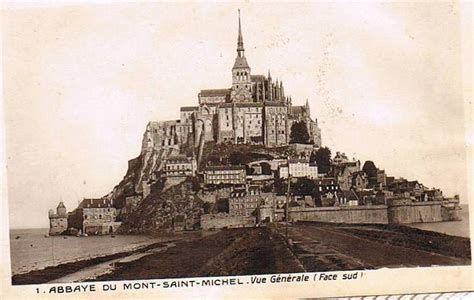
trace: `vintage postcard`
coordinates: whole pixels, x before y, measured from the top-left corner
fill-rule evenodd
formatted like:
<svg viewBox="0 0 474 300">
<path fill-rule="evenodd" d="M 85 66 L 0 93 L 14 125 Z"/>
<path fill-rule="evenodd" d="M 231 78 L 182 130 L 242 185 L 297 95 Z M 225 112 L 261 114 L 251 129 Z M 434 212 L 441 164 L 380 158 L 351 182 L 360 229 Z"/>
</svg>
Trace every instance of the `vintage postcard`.
<svg viewBox="0 0 474 300">
<path fill-rule="evenodd" d="M 470 218 L 473 194 L 472 159 L 472 3 L 460 2 L 345 2 L 257 3 L 241 2 L 212 3 L 39 1 L 4 3 L 2 10 L 2 155 L 3 163 L 1 214 L 1 299 L 67 297 L 76 299 L 154 297 L 238 298 L 242 297 L 301 298 L 468 291 L 473 289 Z"/>
</svg>

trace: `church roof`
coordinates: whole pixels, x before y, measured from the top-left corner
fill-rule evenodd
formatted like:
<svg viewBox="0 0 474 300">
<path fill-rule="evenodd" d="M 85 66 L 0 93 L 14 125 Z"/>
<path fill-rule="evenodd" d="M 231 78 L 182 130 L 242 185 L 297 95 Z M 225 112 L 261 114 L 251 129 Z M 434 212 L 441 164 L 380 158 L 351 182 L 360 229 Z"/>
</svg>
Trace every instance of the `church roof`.
<svg viewBox="0 0 474 300">
<path fill-rule="evenodd" d="M 234 106 L 235 105 L 237 107 L 263 107 L 263 105 L 262 103 L 254 102 L 235 102 L 233 103 L 223 103 L 219 104 L 219 107 L 224 108 L 229 108 Z"/>
<path fill-rule="evenodd" d="M 207 89 L 205 90 L 201 90 L 200 95 L 201 96 L 205 97 L 222 96 L 226 96 L 230 94 L 230 89 Z"/>
<path fill-rule="evenodd" d="M 235 62 L 233 68 L 250 68 L 245 57 L 246 56 L 239 57 L 238 55 L 235 60 Z"/>
<path fill-rule="evenodd" d="M 263 75 L 251 75 L 251 81 L 254 82 L 265 81 L 268 79 Z"/>
<path fill-rule="evenodd" d="M 305 111 L 305 107 L 303 106 L 292 106 L 291 109 L 291 114 L 295 114 L 296 115 L 301 114 Z"/>
<path fill-rule="evenodd" d="M 272 101 L 265 101 L 265 106 L 286 106 L 286 103 L 282 102 Z"/>
</svg>

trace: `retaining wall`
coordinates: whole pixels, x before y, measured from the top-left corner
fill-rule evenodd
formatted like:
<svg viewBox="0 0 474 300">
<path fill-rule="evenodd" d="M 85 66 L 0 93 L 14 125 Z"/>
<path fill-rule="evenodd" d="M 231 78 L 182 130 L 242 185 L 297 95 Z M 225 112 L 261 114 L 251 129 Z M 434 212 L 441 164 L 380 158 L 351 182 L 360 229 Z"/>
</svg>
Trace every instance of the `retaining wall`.
<svg viewBox="0 0 474 300">
<path fill-rule="evenodd" d="M 227 228 L 250 227 L 255 226 L 256 222 L 256 218 L 252 216 L 246 216 L 223 214 L 205 214 L 207 215 L 202 215 L 200 220 L 202 229 L 210 229 Z"/>
<path fill-rule="evenodd" d="M 402 224 L 418 223 L 429 222 L 438 222 L 443 221 L 441 210 L 442 201 L 431 201 L 427 202 L 415 202 L 408 204 L 393 204 L 388 206 L 388 219 L 389 223 Z"/>
<path fill-rule="evenodd" d="M 369 206 L 326 207 L 304 208 L 290 208 L 289 215 L 290 221 L 311 221 L 333 223 L 340 223 L 353 224 L 357 223 L 364 224 L 388 224 L 387 211 L 387 206 L 383 205 L 371 205 Z M 277 219 L 284 219 L 284 210 L 279 210 L 277 213 Z"/>
</svg>

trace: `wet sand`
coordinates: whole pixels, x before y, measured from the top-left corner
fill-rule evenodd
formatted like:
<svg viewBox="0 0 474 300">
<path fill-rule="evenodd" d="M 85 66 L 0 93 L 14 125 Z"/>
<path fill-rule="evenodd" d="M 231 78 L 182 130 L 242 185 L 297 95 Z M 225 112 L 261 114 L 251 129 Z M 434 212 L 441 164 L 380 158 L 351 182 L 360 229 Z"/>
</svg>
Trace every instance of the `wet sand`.
<svg viewBox="0 0 474 300">
<path fill-rule="evenodd" d="M 197 232 L 184 238 L 173 240 L 172 245 L 164 243 L 153 244 L 138 250 L 61 265 L 14 276 L 12 284 L 26 284 L 52 282 L 119 280 L 130 280 L 261 274 L 373 269 L 387 267 L 403 267 L 457 265 L 466 265 L 471 263 L 469 239 L 402 226 L 384 225 L 343 225 L 308 223 L 297 223 L 289 227 L 289 242 L 285 241 L 285 227 L 272 225 L 268 227 L 232 229 Z"/>
</svg>

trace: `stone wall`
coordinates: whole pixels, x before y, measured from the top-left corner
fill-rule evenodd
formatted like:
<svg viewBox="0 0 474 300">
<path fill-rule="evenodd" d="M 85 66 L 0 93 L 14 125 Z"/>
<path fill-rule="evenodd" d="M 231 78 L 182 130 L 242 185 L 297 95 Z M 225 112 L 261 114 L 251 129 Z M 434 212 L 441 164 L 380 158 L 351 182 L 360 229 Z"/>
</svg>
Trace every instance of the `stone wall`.
<svg viewBox="0 0 474 300">
<path fill-rule="evenodd" d="M 246 216 L 232 215 L 221 213 L 219 214 L 210 214 L 202 215 L 200 220 L 201 222 L 201 228 L 206 230 L 210 229 L 229 228 L 247 227 L 251 227 L 255 226 L 256 222 L 256 218 L 252 216 Z"/>
<path fill-rule="evenodd" d="M 106 223 L 99 224 L 95 223 L 89 224 L 84 224 L 84 233 L 88 234 L 89 235 L 102 235 L 115 233 L 117 231 L 121 224 L 121 222 L 108 222 Z"/>
<path fill-rule="evenodd" d="M 325 207 L 303 208 L 296 207 L 290 208 L 289 215 L 290 221 L 311 221 L 332 223 L 361 224 L 388 224 L 387 213 L 387 206 L 383 205 L 371 205 L 369 206 L 336 207 Z M 282 209 L 277 210 L 277 219 L 283 219 L 285 211 Z"/>
<path fill-rule="evenodd" d="M 441 209 L 441 214 L 443 221 L 460 221 L 461 219 L 458 213 L 460 211 L 459 207 L 448 207 L 442 206 Z"/>
<path fill-rule="evenodd" d="M 62 233 L 68 229 L 68 219 L 65 217 L 52 217 L 54 218 L 50 218 L 50 224 L 49 235 L 58 235 Z"/>
<path fill-rule="evenodd" d="M 418 202 L 406 203 L 396 202 L 389 204 L 388 209 L 388 219 L 390 223 L 401 224 L 419 223 L 426 222 L 436 222 L 443 221 L 441 210 L 442 201 L 430 201 L 428 202 Z"/>
</svg>

